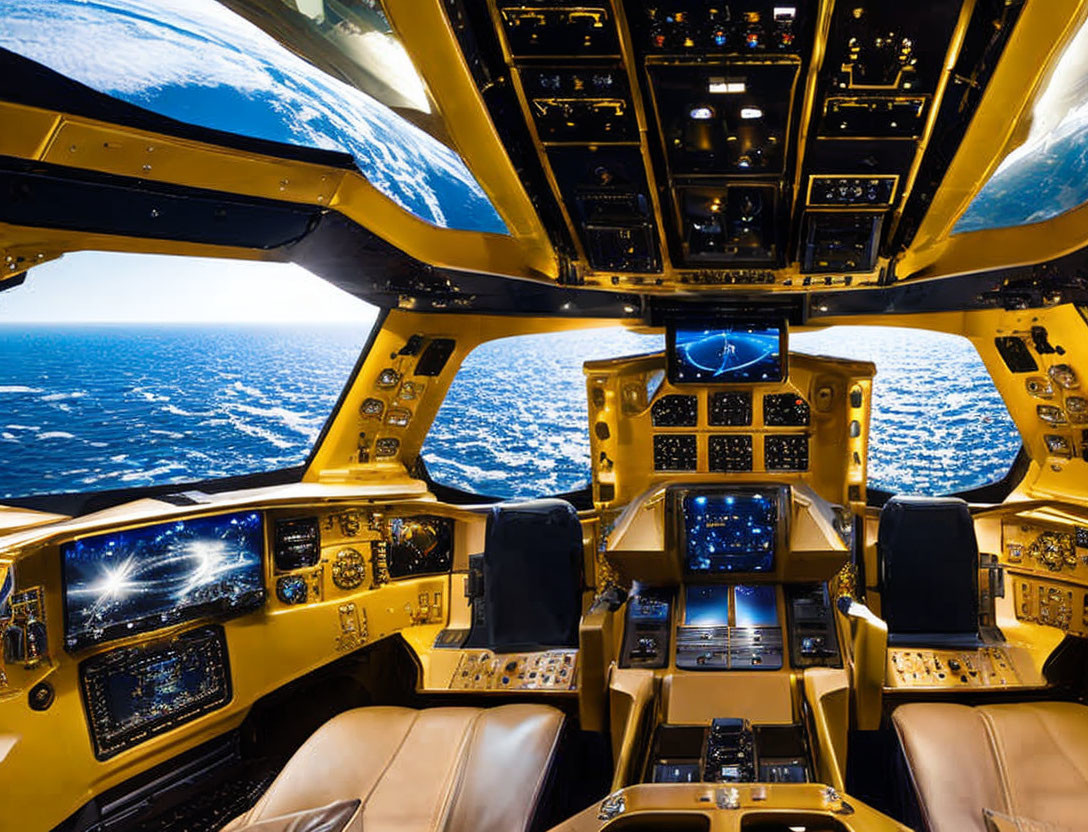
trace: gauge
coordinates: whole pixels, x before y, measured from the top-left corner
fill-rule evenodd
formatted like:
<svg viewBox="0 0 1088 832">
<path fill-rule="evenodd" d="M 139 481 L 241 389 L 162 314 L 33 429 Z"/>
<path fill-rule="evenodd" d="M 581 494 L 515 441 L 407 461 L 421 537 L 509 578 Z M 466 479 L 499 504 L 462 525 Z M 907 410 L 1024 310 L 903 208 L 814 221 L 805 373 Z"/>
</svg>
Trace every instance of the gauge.
<svg viewBox="0 0 1088 832">
<path fill-rule="evenodd" d="M 333 582 L 339 589 L 346 590 L 355 589 L 363 583 L 366 573 L 366 565 L 364 556 L 354 548 L 346 548 L 337 552 L 331 570 Z"/>
<path fill-rule="evenodd" d="M 407 575 L 432 573 L 448 571 L 451 567 L 452 555 L 452 521 L 448 518 L 426 515 L 414 517 L 392 518 L 389 523 L 390 539 L 386 559 L 390 576 L 395 578 Z"/>
<path fill-rule="evenodd" d="M 1077 562 L 1073 535 L 1051 531 L 1047 531 L 1040 534 L 1030 546 L 1030 555 L 1052 571 L 1059 571 L 1066 566 L 1074 568 Z"/>
</svg>

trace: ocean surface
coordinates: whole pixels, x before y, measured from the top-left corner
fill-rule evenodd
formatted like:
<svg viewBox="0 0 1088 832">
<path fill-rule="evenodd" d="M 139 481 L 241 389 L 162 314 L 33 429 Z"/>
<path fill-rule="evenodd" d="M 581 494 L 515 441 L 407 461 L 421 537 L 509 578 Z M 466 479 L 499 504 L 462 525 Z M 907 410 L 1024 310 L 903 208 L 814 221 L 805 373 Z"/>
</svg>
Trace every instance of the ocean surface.
<svg viewBox="0 0 1088 832">
<path fill-rule="evenodd" d="M 589 447 L 585 384 L 581 363 L 586 360 L 663 350 L 663 336 L 643 336 L 612 328 L 501 340 L 480 346 L 464 361 L 424 445 L 424 458 L 434 479 L 469 490 L 504 497 L 526 497 L 573 490 L 588 481 Z M 874 382 L 874 412 L 870 434 L 869 482 L 874 486 L 891 492 L 936 495 L 964 490 L 997 480 L 1007 472 L 1022 442 L 974 347 L 964 338 L 921 331 L 871 327 L 845 327 L 791 336 L 791 350 L 874 361 L 879 371 Z"/>
<path fill-rule="evenodd" d="M 158 485 L 273 470 L 303 463 L 334 405 L 368 333 L 352 326 L 52 326 L 3 325 L 0 336 L 0 497 Z M 663 339 L 611 328 L 544 336 L 530 336 L 482 345 L 467 358 L 425 442 L 424 457 L 435 480 L 483 494 L 506 497 L 533 497 L 576 489 L 588 480 L 589 445 L 582 360 L 660 350 Z M 793 336 L 794 350 L 874 360 L 878 364 L 870 459 L 870 483 L 886 490 L 930 494 L 960 490 L 997 479 L 1008 469 L 1021 441 L 972 346 L 960 338 L 867 327 Z"/>
<path fill-rule="evenodd" d="M 190 481 L 279 469 L 303 463 L 335 403 L 368 333 L 355 327 L 183 326 L 30 326 L 0 325 L 0 493 L 4 496 L 111 489 Z"/>
</svg>

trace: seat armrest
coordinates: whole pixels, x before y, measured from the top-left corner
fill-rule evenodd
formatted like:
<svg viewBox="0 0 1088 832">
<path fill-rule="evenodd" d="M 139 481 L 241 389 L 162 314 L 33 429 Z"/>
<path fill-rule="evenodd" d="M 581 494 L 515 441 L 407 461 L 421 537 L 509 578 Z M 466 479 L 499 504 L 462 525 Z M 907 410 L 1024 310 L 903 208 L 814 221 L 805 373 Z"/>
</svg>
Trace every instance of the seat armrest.
<svg viewBox="0 0 1088 832">
<path fill-rule="evenodd" d="M 887 623 L 872 612 L 866 605 L 844 595 L 837 603 L 838 610 L 848 621 L 852 636 L 851 663 L 852 719 L 855 727 L 861 730 L 874 730 L 880 727 L 882 712 L 882 698 L 886 672 L 888 633 Z"/>
</svg>

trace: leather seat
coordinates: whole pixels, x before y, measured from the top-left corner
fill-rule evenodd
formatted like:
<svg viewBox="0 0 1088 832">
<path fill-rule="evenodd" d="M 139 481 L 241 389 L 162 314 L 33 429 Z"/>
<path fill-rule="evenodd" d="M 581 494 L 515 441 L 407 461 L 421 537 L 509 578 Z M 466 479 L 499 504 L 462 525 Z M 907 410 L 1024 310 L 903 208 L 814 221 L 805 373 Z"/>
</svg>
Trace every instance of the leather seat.
<svg viewBox="0 0 1088 832">
<path fill-rule="evenodd" d="M 911 703 L 896 708 L 892 717 L 929 832 L 986 832 L 984 809 L 1021 819 L 1023 823 L 1049 824 L 1069 830 L 1088 828 L 1088 706 L 1063 702 L 1037 702 L 972 707 L 948 703 Z"/>
<path fill-rule="evenodd" d="M 359 801 L 344 830 L 374 832 L 514 832 L 528 829 L 544 786 L 563 723 L 563 714 L 553 707 L 516 703 L 488 709 L 447 707 L 418 710 L 400 707 L 367 707 L 344 712 L 323 725 L 303 744 L 253 808 L 224 827 L 222 832 L 237 832 L 255 826 L 264 829 L 340 829 L 342 824 L 327 825 L 300 823 L 298 814 L 346 801 Z"/>
</svg>

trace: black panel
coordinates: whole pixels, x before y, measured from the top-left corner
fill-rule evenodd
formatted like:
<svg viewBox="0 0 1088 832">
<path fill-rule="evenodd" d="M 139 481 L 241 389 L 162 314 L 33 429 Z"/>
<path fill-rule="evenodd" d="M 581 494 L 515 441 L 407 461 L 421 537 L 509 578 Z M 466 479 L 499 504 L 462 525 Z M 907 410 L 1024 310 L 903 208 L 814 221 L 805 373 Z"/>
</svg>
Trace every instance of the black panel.
<svg viewBox="0 0 1088 832">
<path fill-rule="evenodd" d="M 1013 373 L 1019 373 L 1034 372 L 1038 370 L 1038 364 L 1028 349 L 1024 339 L 1016 336 L 1001 336 L 994 339 L 995 346 L 1009 371 Z"/>
<path fill-rule="evenodd" d="M 891 205 L 896 191 L 897 179 L 895 175 L 886 174 L 874 176 L 810 176 L 807 204 L 811 206 L 825 206 L 832 207 L 849 206 L 858 207 Z"/>
<path fill-rule="evenodd" d="M 800 255 L 802 272 L 811 273 L 870 271 L 875 266 L 884 214 L 874 213 L 806 212 L 803 245 Z"/>
<path fill-rule="evenodd" d="M 437 338 L 430 341 L 416 365 L 413 375 L 434 377 L 440 375 L 456 345 L 454 339 Z"/>
<path fill-rule="evenodd" d="M 322 212 L 314 208 L 205 190 L 178 187 L 129 178 L 87 173 L 52 165 L 0 158 L 0 221 L 19 225 L 263 249 L 282 246 L 304 237 Z"/>
<path fill-rule="evenodd" d="M 638 140 L 638 127 L 630 97 L 625 69 L 617 64 L 579 67 L 541 67 L 521 68 L 520 73 L 530 113 L 536 125 L 538 135 L 543 142 L 613 142 Z"/>
<path fill-rule="evenodd" d="M 711 472 L 742 472 L 751 471 L 753 467 L 753 444 L 751 435 L 733 434 L 710 436 L 708 440 L 708 467 Z"/>
<path fill-rule="evenodd" d="M 96 757 L 100 760 L 108 759 L 124 750 L 227 704 L 231 698 L 231 680 L 225 635 L 222 627 L 214 625 L 191 630 L 174 638 L 133 647 L 114 650 L 88 659 L 80 665 L 80 676 L 87 716 Z"/>
<path fill-rule="evenodd" d="M 750 392 L 744 391 L 725 391 L 710 394 L 708 401 L 708 423 L 712 426 L 749 426 L 752 422 L 752 397 Z"/>
<path fill-rule="evenodd" d="M 812 583 L 808 584 L 788 584 L 784 586 L 790 649 L 791 667 L 798 668 L 817 666 L 841 667 L 841 660 L 833 611 L 826 584 Z"/>
<path fill-rule="evenodd" d="M 790 434 L 788 435 L 767 435 L 764 440 L 765 470 L 802 471 L 808 469 L 808 436 L 803 434 Z"/>
<path fill-rule="evenodd" d="M 776 187 L 748 184 L 684 186 L 676 188 L 676 198 L 680 207 L 680 214 L 683 260 L 689 264 L 714 263 L 748 265 L 773 265 L 777 263 L 780 251 Z"/>
<path fill-rule="evenodd" d="M 810 4 L 798 3 L 791 6 L 778 0 L 751 0 L 709 3 L 704 0 L 674 0 L 665 4 L 654 0 L 628 0 L 628 20 L 638 49 L 653 54 L 683 55 L 737 53 L 765 55 L 798 53 L 807 46 L 799 36 L 804 32 Z"/>
<path fill-rule="evenodd" d="M 513 56 L 583 56 L 618 55 L 620 50 L 615 22 L 609 2 L 588 3 L 553 0 L 543 3 L 525 2 L 521 0 L 500 0 L 499 16 Z"/>
<path fill-rule="evenodd" d="M 885 3 L 878 0 L 859 0 L 835 7 L 820 79 L 823 117 L 818 126 L 820 136 L 899 137 L 920 135 L 929 106 L 927 96 L 935 91 L 961 2 L 944 2 L 906 5 Z"/>
<path fill-rule="evenodd" d="M 747 720 L 738 718 L 718 718 L 713 720 L 708 733 L 704 765 L 704 779 L 713 782 L 751 782 L 755 780 L 755 756 L 754 740 L 751 727 Z"/>
<path fill-rule="evenodd" d="M 667 666 L 669 653 L 669 636 L 671 628 L 671 593 L 663 590 L 642 590 L 637 594 L 631 596 L 627 602 L 623 648 L 620 660 L 620 667 L 661 668 Z"/>
<path fill-rule="evenodd" d="M 698 398 L 694 395 L 683 395 L 675 394 L 662 397 L 654 402 L 651 409 L 651 416 L 653 427 L 695 427 L 698 422 Z"/>
<path fill-rule="evenodd" d="M 784 172 L 793 91 L 800 65 L 796 60 L 780 63 L 745 63 L 737 60 L 719 65 L 651 65 L 647 67 L 670 173 L 673 177 L 691 175 L 760 175 L 776 177 Z"/>
<path fill-rule="evenodd" d="M 775 427 L 784 426 L 808 426 L 810 422 L 810 409 L 808 403 L 799 395 L 792 393 L 766 394 L 763 399 L 763 421 L 765 426 Z"/>
<path fill-rule="evenodd" d="M 593 269 L 634 272 L 651 272 L 660 270 L 652 208 L 641 153 L 638 147 L 553 147 L 548 150 L 548 158 L 569 213 L 578 231 L 590 263 Z"/>
<path fill-rule="evenodd" d="M 680 435 L 658 434 L 653 437 L 653 456 L 654 470 L 661 471 L 695 471 L 697 466 L 697 454 L 696 437 L 692 435 Z"/>
<path fill-rule="evenodd" d="M 451 568 L 453 547 L 453 519 L 428 515 L 410 517 L 394 517 L 389 520 L 390 538 L 386 547 L 386 562 L 389 575 L 394 579 L 413 575 L 448 572 Z"/>
<path fill-rule="evenodd" d="M 273 551 L 275 567 L 279 570 L 287 571 L 315 565 L 320 559 L 320 535 L 318 517 L 305 517 L 296 519 L 276 520 L 274 530 L 274 547 Z"/>
</svg>

